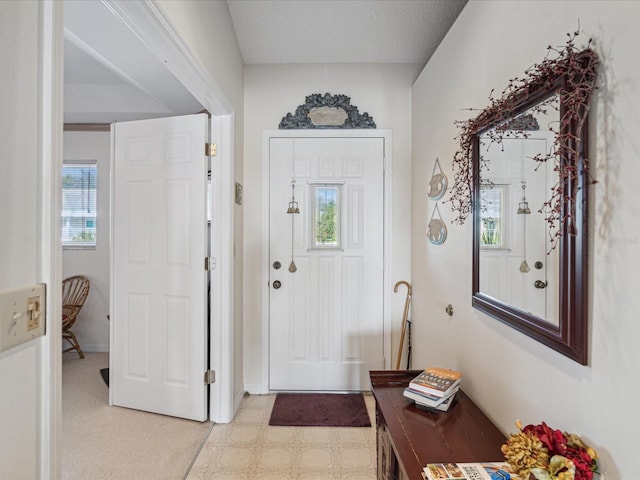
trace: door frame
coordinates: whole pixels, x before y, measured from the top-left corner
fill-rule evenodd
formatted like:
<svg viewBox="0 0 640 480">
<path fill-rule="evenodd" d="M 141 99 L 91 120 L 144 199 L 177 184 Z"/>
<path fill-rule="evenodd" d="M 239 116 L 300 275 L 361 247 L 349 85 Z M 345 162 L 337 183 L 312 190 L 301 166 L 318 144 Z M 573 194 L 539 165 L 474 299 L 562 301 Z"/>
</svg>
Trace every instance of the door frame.
<svg viewBox="0 0 640 480">
<path fill-rule="evenodd" d="M 36 420 L 38 429 L 37 440 L 38 444 L 36 457 L 38 478 L 58 480 L 61 476 L 62 439 L 62 254 L 60 218 L 62 195 L 61 183 L 63 158 L 63 53 L 64 11 L 62 2 L 47 1 L 38 3 L 39 26 L 39 84 L 40 98 L 39 127 L 36 137 L 39 144 L 39 187 L 41 191 L 38 200 L 40 234 L 37 243 L 40 248 L 40 255 L 37 261 L 37 280 L 46 284 L 46 306 L 47 316 L 46 335 L 37 341 L 40 359 L 37 375 L 38 388 L 36 401 L 39 416 Z"/>
<path fill-rule="evenodd" d="M 269 256 L 269 234 L 270 230 L 269 219 L 270 178 L 269 171 L 270 164 L 269 151 L 270 138 L 382 138 L 384 142 L 383 161 L 383 256 L 383 369 L 389 369 L 391 362 L 391 293 L 392 287 L 390 263 L 392 247 L 392 210 L 391 206 L 392 192 L 392 131 L 388 129 L 319 130 L 306 130 L 264 130 L 262 141 L 262 262 L 261 272 L 262 286 L 261 292 L 262 328 L 262 366 L 260 391 L 250 393 L 269 393 L 270 346 L 269 289 L 269 277 L 270 273 Z"/>
<path fill-rule="evenodd" d="M 234 223 L 233 213 L 234 163 L 234 108 L 205 68 L 191 52 L 169 20 L 159 7 L 150 2 L 131 2 L 127 0 L 102 0 L 131 30 L 156 57 L 165 59 L 167 68 L 204 107 L 212 116 L 210 123 L 210 141 L 217 144 L 217 154 L 211 163 L 213 200 L 211 239 L 211 256 L 216 259 L 216 267 L 211 272 L 211 308 L 209 314 L 210 325 L 209 334 L 210 344 L 209 359 L 210 369 L 216 371 L 216 382 L 210 385 L 209 404 L 209 420 L 219 423 L 229 423 L 240 405 L 234 396 L 233 351 L 234 289 L 233 255 Z"/>
</svg>

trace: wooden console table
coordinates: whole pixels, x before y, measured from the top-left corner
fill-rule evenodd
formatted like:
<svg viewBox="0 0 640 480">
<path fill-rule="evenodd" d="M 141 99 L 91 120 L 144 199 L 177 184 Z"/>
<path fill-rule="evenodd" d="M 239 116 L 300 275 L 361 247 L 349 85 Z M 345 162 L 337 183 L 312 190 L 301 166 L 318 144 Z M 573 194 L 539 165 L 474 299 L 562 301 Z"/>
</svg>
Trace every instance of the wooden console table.
<svg viewBox="0 0 640 480">
<path fill-rule="evenodd" d="M 411 379 L 418 375 L 419 370 L 404 371 L 371 371 L 370 376 L 372 391 L 376 401 L 377 461 L 377 480 L 423 480 L 421 474 L 423 467 L 429 463 L 503 461 L 500 446 L 506 441 L 505 437 L 464 392 L 460 391 L 456 394 L 455 402 L 447 412 L 434 413 L 416 406 L 413 401 L 403 396 L 403 391 L 408 385 Z"/>
</svg>

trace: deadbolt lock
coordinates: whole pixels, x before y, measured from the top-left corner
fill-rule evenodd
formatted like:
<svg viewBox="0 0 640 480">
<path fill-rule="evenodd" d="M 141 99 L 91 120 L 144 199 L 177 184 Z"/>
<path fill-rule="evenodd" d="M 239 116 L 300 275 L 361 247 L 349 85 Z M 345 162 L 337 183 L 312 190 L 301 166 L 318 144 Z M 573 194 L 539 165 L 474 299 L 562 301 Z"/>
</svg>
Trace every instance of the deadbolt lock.
<svg viewBox="0 0 640 480">
<path fill-rule="evenodd" d="M 273 268 L 277 270 L 281 268 L 281 262 L 278 261 L 274 261 L 273 264 Z"/>
</svg>

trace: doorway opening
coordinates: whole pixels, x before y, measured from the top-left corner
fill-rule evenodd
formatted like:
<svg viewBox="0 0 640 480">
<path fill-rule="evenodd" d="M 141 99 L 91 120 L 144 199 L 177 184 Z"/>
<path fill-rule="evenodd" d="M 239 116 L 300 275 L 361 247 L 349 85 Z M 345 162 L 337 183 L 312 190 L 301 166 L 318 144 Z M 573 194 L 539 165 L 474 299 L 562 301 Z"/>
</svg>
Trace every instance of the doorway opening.
<svg viewBox="0 0 640 480">
<path fill-rule="evenodd" d="M 65 123 L 75 125 L 64 134 L 65 159 L 70 142 L 65 137 L 74 137 L 81 148 L 83 142 L 91 143 L 98 137 L 104 153 L 77 153 L 84 158 L 104 155 L 105 163 L 101 176 L 107 181 L 105 192 L 107 200 L 102 206 L 108 206 L 111 147 L 109 124 L 123 120 L 133 120 L 132 116 L 107 119 L 99 115 L 119 113 L 113 106 L 118 98 L 132 105 L 140 105 L 133 97 L 133 84 L 158 100 L 156 88 L 166 88 L 166 84 L 160 87 L 146 85 L 135 77 L 117 69 L 106 54 L 107 51 L 131 59 L 141 46 L 151 58 L 162 48 L 165 56 L 184 57 L 184 53 L 175 43 L 175 32 L 169 32 L 165 20 L 158 17 L 158 12 L 149 8 L 137 9 L 126 3 L 106 6 L 110 2 L 68 2 L 65 6 L 65 59 L 78 59 L 82 50 L 93 58 L 95 71 L 88 67 L 65 72 L 65 97 L 70 98 L 74 89 L 97 101 L 95 106 L 81 113 L 76 103 L 69 109 L 65 104 Z M 217 86 L 200 76 L 201 67 L 192 63 L 193 59 L 181 58 L 180 80 L 174 77 L 172 81 L 178 83 L 185 92 L 178 96 L 191 96 L 195 102 L 184 114 L 207 110 L 214 115 L 209 131 L 213 141 L 218 144 L 218 162 L 214 168 L 215 180 L 211 186 L 216 201 L 212 214 L 216 216 L 218 229 L 211 232 L 212 249 L 210 255 L 218 258 L 218 269 L 211 274 L 211 295 L 217 299 L 210 309 L 211 332 L 207 336 L 213 347 L 231 344 L 233 340 L 220 333 L 227 331 L 232 335 L 233 329 L 224 328 L 232 319 L 233 291 L 221 285 L 233 285 L 231 267 L 232 238 L 220 233 L 232 231 L 232 211 L 225 185 L 232 185 L 233 160 L 231 148 L 226 146 L 233 144 L 233 113 Z M 109 273 L 111 266 L 109 255 L 111 233 L 107 230 L 102 239 L 106 251 L 75 251 L 76 262 L 84 269 L 89 266 L 98 268 L 94 289 L 95 303 L 85 313 L 94 320 L 93 325 L 86 324 L 84 349 L 91 353 L 109 351 L 110 309 Z M 233 417 L 232 384 L 233 375 L 224 375 L 225 380 L 213 385 L 208 403 L 210 420 L 227 422 Z M 106 81 L 91 73 L 99 72 L 113 80 L 115 76 L 120 84 L 118 95 L 111 98 L 101 84 L 93 89 L 85 84 L 70 84 L 71 72 L 77 73 L 83 81 Z M 150 113 L 154 108 L 161 109 L 163 102 L 146 100 L 146 108 L 139 107 L 136 118 L 164 117 L 182 113 L 173 102 L 177 98 L 174 94 L 163 112 Z M 223 366 L 231 364 L 225 356 L 229 349 L 225 347 L 218 350 L 215 358 L 209 359 L 211 368 L 223 373 Z M 116 35 L 104 35 L 104 29 L 114 21 L 127 31 Z M 154 40 L 146 29 L 153 29 L 157 33 L 160 24 L 165 36 Z M 103 214 L 97 213 L 106 227 L 109 222 L 109 209 L 105 208 Z M 134 37 L 139 45 L 133 47 L 123 42 L 127 35 Z M 75 267 L 65 257 L 63 277 Z M 91 132 L 83 132 L 79 124 L 90 124 Z M 111 17 L 100 16 L 94 9 L 104 9 Z M 101 23 L 101 28 L 92 30 L 93 20 Z M 89 94 L 93 91 L 105 93 L 107 98 Z M 185 78 L 189 80 L 190 90 L 182 87 Z M 173 43 L 173 48 L 166 49 L 167 43 L 159 45 L 159 41 Z M 75 113 L 75 118 L 69 120 L 71 111 Z M 66 353 L 63 361 L 72 360 Z M 154 77 L 154 73 L 147 72 L 147 76 Z M 206 98 L 203 103 L 195 98 Z M 95 262 L 87 257 L 98 257 Z M 102 242 L 98 233 L 98 246 Z M 140 39 L 146 39 L 144 46 Z"/>
</svg>

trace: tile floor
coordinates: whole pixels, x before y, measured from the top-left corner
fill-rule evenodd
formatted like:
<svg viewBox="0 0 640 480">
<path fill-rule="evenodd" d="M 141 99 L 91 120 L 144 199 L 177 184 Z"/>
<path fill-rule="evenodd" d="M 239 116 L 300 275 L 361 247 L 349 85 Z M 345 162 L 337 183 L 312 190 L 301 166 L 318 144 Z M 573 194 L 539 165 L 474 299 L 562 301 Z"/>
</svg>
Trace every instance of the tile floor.
<svg viewBox="0 0 640 480">
<path fill-rule="evenodd" d="M 215 425 L 186 478 L 192 480 L 374 480 L 376 471 L 376 453 L 375 426 L 369 427 L 277 427 L 268 425 L 270 415 L 275 395 L 245 396 L 236 418 L 229 424 Z M 375 425 L 375 403 L 372 395 L 364 395 L 372 425 Z"/>
</svg>

